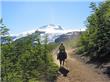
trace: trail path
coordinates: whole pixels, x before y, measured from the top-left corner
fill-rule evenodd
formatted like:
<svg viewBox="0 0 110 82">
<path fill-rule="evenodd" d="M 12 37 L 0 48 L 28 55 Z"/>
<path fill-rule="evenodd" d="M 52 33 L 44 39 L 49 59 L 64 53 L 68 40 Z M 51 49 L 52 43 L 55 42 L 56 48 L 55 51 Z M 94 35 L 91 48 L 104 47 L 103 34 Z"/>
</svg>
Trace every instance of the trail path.
<svg viewBox="0 0 110 82">
<path fill-rule="evenodd" d="M 66 63 L 64 67 L 69 70 L 69 72 L 65 78 L 62 74 L 59 75 L 56 82 L 110 82 L 110 78 L 109 80 L 107 77 L 100 73 L 97 73 L 96 71 L 86 64 L 82 62 L 76 58 L 74 57 L 73 53 L 74 49 L 69 49 L 67 50 L 68 56 L 68 57 L 66 61 Z M 59 65 L 59 62 L 56 57 L 57 52 L 57 48 L 53 53 L 53 57 L 56 64 Z"/>
</svg>

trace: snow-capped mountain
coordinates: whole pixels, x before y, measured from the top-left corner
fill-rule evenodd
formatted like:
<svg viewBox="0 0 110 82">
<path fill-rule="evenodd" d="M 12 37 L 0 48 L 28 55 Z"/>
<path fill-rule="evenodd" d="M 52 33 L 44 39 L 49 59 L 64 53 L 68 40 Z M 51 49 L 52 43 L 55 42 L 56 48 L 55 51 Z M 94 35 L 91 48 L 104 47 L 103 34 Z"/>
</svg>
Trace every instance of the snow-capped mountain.
<svg viewBox="0 0 110 82">
<path fill-rule="evenodd" d="M 42 39 L 45 35 L 46 33 L 48 36 L 48 41 L 50 42 L 54 42 L 56 38 L 58 38 L 60 35 L 65 34 L 69 32 L 78 31 L 76 30 L 67 30 L 63 29 L 60 25 L 50 24 L 48 25 L 47 25 L 37 28 L 39 29 L 33 29 L 35 30 L 28 31 L 15 35 L 13 35 L 17 37 L 13 39 L 15 40 L 18 39 L 22 37 L 24 37 L 36 32 L 36 31 L 40 33 Z"/>
<path fill-rule="evenodd" d="M 55 39 L 60 35 L 64 33 L 64 32 L 63 28 L 59 25 L 49 24 L 50 25 L 46 25 L 39 28 L 38 31 L 43 32 L 45 33 L 41 33 L 41 37 L 44 37 L 46 33 L 48 36 L 48 41 L 50 42 L 54 42 Z"/>
<path fill-rule="evenodd" d="M 51 42 L 55 40 L 59 35 L 63 34 L 64 30 L 63 29 L 60 25 L 48 24 L 50 25 L 47 25 L 40 27 L 37 29 L 29 31 L 28 31 L 15 35 L 11 35 L 15 37 L 15 36 L 17 37 L 13 39 L 15 40 L 18 39 L 22 37 L 24 37 L 36 32 L 36 31 L 40 32 L 41 38 L 45 36 L 46 33 L 48 35 L 48 39 L 50 43 Z"/>
</svg>

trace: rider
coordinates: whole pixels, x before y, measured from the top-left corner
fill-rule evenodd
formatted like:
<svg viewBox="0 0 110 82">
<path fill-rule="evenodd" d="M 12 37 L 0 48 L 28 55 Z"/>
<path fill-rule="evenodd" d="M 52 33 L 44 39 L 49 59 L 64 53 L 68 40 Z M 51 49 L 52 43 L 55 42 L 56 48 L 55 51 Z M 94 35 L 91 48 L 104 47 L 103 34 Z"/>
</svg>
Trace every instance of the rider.
<svg viewBox="0 0 110 82">
<path fill-rule="evenodd" d="M 67 52 L 66 54 L 65 48 L 62 42 L 61 45 L 59 47 L 59 53 L 57 55 L 57 59 L 61 60 L 60 61 L 60 65 L 61 67 L 61 62 L 62 64 L 62 61 L 64 66 L 64 62 L 67 57 Z"/>
<path fill-rule="evenodd" d="M 65 48 L 63 44 L 62 42 L 59 48 L 59 52 L 64 51 L 65 53 Z"/>
</svg>

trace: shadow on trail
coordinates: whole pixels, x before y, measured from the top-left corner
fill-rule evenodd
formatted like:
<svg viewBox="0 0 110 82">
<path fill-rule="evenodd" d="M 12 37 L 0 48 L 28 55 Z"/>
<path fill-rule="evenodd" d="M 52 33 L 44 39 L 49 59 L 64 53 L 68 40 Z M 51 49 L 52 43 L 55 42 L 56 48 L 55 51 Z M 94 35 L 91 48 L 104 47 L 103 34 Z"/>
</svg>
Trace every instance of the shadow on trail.
<svg viewBox="0 0 110 82">
<path fill-rule="evenodd" d="M 65 76 L 66 77 L 69 72 L 69 70 L 68 69 L 64 67 L 60 67 L 59 70 L 60 73 L 64 75 L 62 76 Z"/>
</svg>

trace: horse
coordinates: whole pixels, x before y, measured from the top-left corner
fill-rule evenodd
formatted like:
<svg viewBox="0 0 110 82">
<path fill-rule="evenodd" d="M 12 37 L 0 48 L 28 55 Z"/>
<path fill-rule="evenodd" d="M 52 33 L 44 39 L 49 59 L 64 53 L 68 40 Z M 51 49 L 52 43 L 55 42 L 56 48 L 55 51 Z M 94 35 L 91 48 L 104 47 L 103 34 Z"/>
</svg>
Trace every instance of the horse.
<svg viewBox="0 0 110 82">
<path fill-rule="evenodd" d="M 59 53 L 57 55 L 57 59 L 59 59 L 60 63 L 60 68 L 62 64 L 63 61 L 63 67 L 64 65 L 65 59 L 67 59 L 67 53 L 64 51 L 59 51 Z"/>
</svg>

